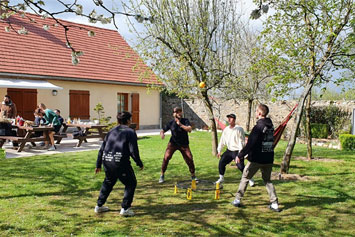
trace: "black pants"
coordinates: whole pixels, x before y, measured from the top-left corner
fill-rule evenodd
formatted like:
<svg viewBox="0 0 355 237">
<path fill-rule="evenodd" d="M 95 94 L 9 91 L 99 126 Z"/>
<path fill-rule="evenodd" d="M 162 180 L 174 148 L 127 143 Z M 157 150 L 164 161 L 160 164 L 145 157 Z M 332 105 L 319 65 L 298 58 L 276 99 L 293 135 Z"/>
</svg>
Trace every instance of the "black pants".
<svg viewBox="0 0 355 237">
<path fill-rule="evenodd" d="M 219 173 L 220 175 L 224 175 L 225 174 L 226 166 L 227 165 L 236 158 L 239 152 L 240 151 L 234 151 L 226 150 L 222 155 L 220 160 L 219 163 Z M 240 163 L 237 164 L 238 169 L 242 172 L 243 172 L 245 166 L 244 163 L 244 159 L 242 159 Z"/>
<path fill-rule="evenodd" d="M 109 195 L 112 190 L 118 179 L 125 185 L 125 189 L 122 204 L 121 203 L 122 208 L 126 209 L 130 208 L 132 203 L 137 183 L 135 175 L 133 169 L 131 165 L 124 165 L 126 166 L 121 166 L 115 169 L 105 169 L 106 176 L 104 180 L 102 185 L 97 203 L 98 206 L 102 206 L 106 201 Z"/>
</svg>

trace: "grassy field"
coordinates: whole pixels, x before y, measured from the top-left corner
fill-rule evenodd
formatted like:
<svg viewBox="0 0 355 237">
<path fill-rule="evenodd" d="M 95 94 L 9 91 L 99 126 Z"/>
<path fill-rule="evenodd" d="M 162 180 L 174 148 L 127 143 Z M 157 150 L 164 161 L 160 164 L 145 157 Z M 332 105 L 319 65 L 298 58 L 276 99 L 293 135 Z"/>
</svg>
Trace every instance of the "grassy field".
<svg viewBox="0 0 355 237">
<path fill-rule="evenodd" d="M 321 160 L 313 161 L 292 160 L 290 173 L 308 176 L 308 181 L 274 181 L 280 204 L 283 209 L 281 213 L 272 212 L 267 208 L 268 196 L 259 174 L 255 178 L 257 186 L 248 189 L 243 200 L 244 207 L 236 208 L 230 204 L 237 189 L 242 174 L 232 166 L 227 167 L 224 189 L 219 200 L 214 200 L 214 191 L 194 192 L 192 200 L 187 200 L 184 192 L 173 195 L 175 181 L 190 179 L 188 169 L 180 154 L 176 153 L 170 163 L 166 175 L 166 183 L 158 185 L 162 158 L 168 139 L 162 140 L 157 136 L 140 138 L 139 143 L 142 160 L 145 165 L 145 170 L 141 171 L 135 166 L 138 185 L 133 206 L 136 216 L 130 219 L 119 216 L 120 204 L 123 193 L 123 185 L 117 183 L 108 200 L 107 205 L 112 211 L 102 214 L 95 214 L 94 210 L 104 174 L 94 175 L 97 152 L 82 152 L 48 156 L 0 160 L 0 236 L 126 236 L 146 236 L 167 235 L 190 236 L 198 235 L 231 236 L 347 236 L 355 236 L 355 220 L 354 216 L 355 206 L 355 157 L 355 153 L 315 147 L 313 156 L 327 158 L 327 163 Z M 218 176 L 218 159 L 210 155 L 210 134 L 203 132 L 193 132 L 190 137 L 191 146 L 199 179 L 215 181 Z M 277 147 L 274 171 L 279 172 L 281 158 L 287 142 L 281 141 Z M 296 145 L 294 157 L 306 155 L 306 148 L 302 145 Z"/>
</svg>

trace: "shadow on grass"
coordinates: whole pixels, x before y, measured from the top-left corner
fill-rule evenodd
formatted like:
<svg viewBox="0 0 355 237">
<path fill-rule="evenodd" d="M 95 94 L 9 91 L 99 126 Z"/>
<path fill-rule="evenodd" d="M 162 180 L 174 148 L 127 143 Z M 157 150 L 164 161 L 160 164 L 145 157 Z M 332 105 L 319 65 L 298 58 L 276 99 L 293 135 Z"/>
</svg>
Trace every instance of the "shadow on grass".
<svg viewBox="0 0 355 237">
<path fill-rule="evenodd" d="M 138 140 L 142 140 L 151 139 L 151 137 L 149 136 L 141 136 L 143 137 L 138 137 Z"/>
<path fill-rule="evenodd" d="M 296 196 L 297 198 L 295 202 L 289 202 L 283 203 L 283 204 L 285 208 L 283 209 L 288 209 L 300 206 L 308 207 L 313 206 L 320 206 L 326 204 L 328 205 L 336 203 L 345 202 L 349 200 L 354 200 L 354 197 L 349 195 L 345 192 L 330 188 L 328 186 L 318 185 L 325 189 L 330 190 L 336 193 L 338 197 L 328 197 L 316 196 L 298 195 Z M 348 211 L 350 212 L 345 212 L 350 214 L 354 212 Z"/>
<path fill-rule="evenodd" d="M 215 202 L 211 201 L 212 202 L 197 202 L 178 204 L 160 204 L 144 206 L 136 206 L 140 211 L 136 216 L 148 216 L 158 221 L 164 219 L 170 219 L 173 221 L 180 221 L 184 222 L 186 221 L 190 221 L 200 226 L 206 230 L 211 234 L 216 234 L 216 232 L 218 236 L 228 236 L 235 235 L 236 232 L 226 229 L 222 226 L 209 224 L 204 218 L 200 218 L 202 212 L 209 210 L 217 209 L 219 205 Z M 194 235 L 200 231 L 196 228 L 197 229 L 191 228 L 193 229 L 185 229 L 183 233 L 186 236 Z"/>
</svg>

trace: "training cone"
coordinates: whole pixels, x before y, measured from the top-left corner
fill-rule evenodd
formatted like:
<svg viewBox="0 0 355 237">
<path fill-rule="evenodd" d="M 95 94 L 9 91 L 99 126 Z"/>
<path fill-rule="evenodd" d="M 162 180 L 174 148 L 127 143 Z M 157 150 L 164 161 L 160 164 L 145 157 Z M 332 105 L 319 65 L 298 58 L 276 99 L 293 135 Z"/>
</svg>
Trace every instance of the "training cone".
<svg viewBox="0 0 355 237">
<path fill-rule="evenodd" d="M 215 198 L 215 200 L 219 200 L 220 198 L 220 184 L 218 183 L 216 183 Z"/>
<path fill-rule="evenodd" d="M 178 192 L 178 188 L 176 183 L 174 189 L 174 194 L 177 194 Z"/>
<path fill-rule="evenodd" d="M 187 199 L 190 200 L 192 199 L 192 192 L 191 188 L 188 188 L 187 191 Z"/>
<path fill-rule="evenodd" d="M 220 198 L 220 191 L 221 190 L 217 189 L 215 191 L 215 200 L 219 200 Z"/>
<path fill-rule="evenodd" d="M 191 188 L 192 190 L 196 190 L 197 188 L 196 184 L 196 180 L 194 178 L 191 183 Z"/>
</svg>

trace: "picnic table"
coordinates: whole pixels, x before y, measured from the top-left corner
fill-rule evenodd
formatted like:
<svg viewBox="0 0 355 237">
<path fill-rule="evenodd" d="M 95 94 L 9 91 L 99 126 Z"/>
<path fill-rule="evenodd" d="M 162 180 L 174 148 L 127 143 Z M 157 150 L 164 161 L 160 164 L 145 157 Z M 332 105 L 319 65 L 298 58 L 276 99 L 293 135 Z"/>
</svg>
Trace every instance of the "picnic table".
<svg viewBox="0 0 355 237">
<path fill-rule="evenodd" d="M 101 138 L 103 141 L 106 135 L 106 133 L 102 130 L 107 127 L 107 125 L 87 124 L 72 124 L 64 123 L 63 126 L 64 127 L 62 133 L 66 133 L 66 132 L 69 127 L 73 127 L 78 129 L 79 133 L 81 131 L 83 132 L 79 135 L 72 138 L 77 139 L 79 140 L 76 146 L 76 147 L 80 147 L 81 146 L 83 142 L 87 142 L 87 139 L 92 138 Z M 59 137 L 58 141 L 59 143 L 61 139 Z"/>
<path fill-rule="evenodd" d="M 23 133 L 19 132 L 18 131 L 18 136 L 0 136 L 0 147 L 1 149 L 6 140 L 9 140 L 14 141 L 19 143 L 19 147 L 17 151 L 20 152 L 23 150 L 27 142 L 34 143 L 32 142 L 46 141 L 50 142 L 49 133 L 49 131 L 53 130 L 53 127 L 49 126 L 37 126 L 39 127 L 33 126 L 26 126 L 12 125 L 13 128 L 18 128 L 16 129 L 25 131 Z M 42 132 L 47 136 L 33 137 L 33 136 L 35 132 Z"/>
</svg>

